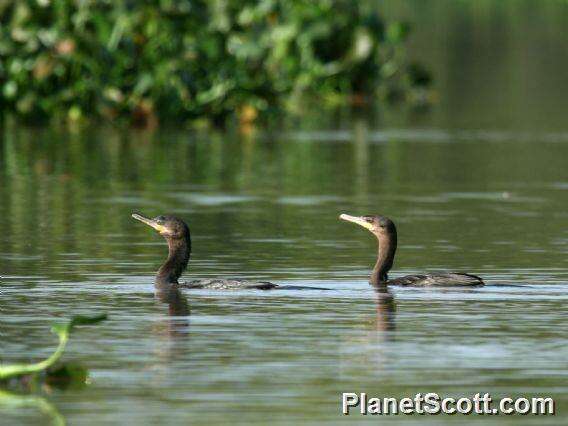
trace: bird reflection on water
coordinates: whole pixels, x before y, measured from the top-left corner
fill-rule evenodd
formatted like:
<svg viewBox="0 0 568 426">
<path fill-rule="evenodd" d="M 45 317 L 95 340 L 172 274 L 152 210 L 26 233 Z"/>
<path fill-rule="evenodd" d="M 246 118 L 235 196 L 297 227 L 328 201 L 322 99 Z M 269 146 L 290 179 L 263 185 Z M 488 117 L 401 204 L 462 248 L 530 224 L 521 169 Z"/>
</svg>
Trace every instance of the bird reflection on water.
<svg viewBox="0 0 568 426">
<path fill-rule="evenodd" d="M 385 340 L 394 340 L 394 332 L 396 328 L 395 318 L 396 316 L 396 303 L 394 297 L 386 285 L 372 285 L 375 294 L 374 297 L 376 304 L 376 330 L 384 333 Z"/>
<path fill-rule="evenodd" d="M 190 308 L 187 299 L 182 293 L 176 285 L 164 285 L 156 283 L 155 288 L 155 298 L 160 302 L 168 305 L 168 318 L 163 322 L 165 323 L 164 332 L 168 337 L 173 338 L 188 335 L 189 327 L 189 322 Z"/>
<path fill-rule="evenodd" d="M 168 304 L 168 314 L 173 317 L 178 316 L 190 316 L 190 308 L 186 297 L 181 292 L 177 286 L 156 284 L 155 287 L 155 295 L 158 300 L 163 303 Z"/>
</svg>

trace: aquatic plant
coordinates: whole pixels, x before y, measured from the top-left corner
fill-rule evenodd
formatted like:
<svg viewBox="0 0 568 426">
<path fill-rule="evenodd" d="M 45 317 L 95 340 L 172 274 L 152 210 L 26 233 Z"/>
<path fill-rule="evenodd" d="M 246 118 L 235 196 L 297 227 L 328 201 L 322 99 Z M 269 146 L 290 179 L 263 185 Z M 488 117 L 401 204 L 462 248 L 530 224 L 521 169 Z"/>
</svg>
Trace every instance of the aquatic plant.
<svg viewBox="0 0 568 426">
<path fill-rule="evenodd" d="M 23 395 L 1 389 L 0 390 L 0 405 L 12 408 L 25 408 L 29 407 L 38 409 L 43 414 L 49 417 L 53 426 L 64 426 L 66 423 L 65 419 L 58 409 L 46 399 L 40 396 L 30 395 Z"/>
<path fill-rule="evenodd" d="M 51 356 L 41 362 L 30 364 L 20 364 L 0 365 L 0 381 L 6 381 L 12 378 L 27 375 L 33 375 L 44 371 L 53 366 L 59 360 L 63 353 L 71 333 L 76 326 L 97 324 L 107 318 L 106 314 L 89 317 L 85 316 L 75 316 L 66 323 L 53 325 L 51 331 L 57 335 L 59 339 L 59 345 Z"/>
<path fill-rule="evenodd" d="M 56 365 L 64 351 L 70 335 L 76 326 L 89 325 L 95 324 L 106 319 L 106 313 L 95 316 L 75 316 L 66 323 L 53 325 L 51 331 L 59 336 L 59 345 L 51 356 L 40 362 L 32 364 L 22 364 L 0 365 L 0 402 L 0 406 L 16 408 L 32 407 L 37 409 L 50 418 L 53 425 L 62 426 L 66 424 L 65 419 L 55 406 L 50 403 L 45 397 L 28 393 L 37 390 L 37 384 L 64 389 L 71 385 L 85 385 L 88 372 L 84 367 L 68 363 Z M 22 388 L 26 391 L 16 391 L 8 388 Z"/>
<path fill-rule="evenodd" d="M 345 0 L 284 1 L 278 0 L 184 0 L 137 1 L 121 0 L 14 0 L 0 3 L 0 111 L 34 119 L 61 116 L 76 119 L 86 115 L 111 118 L 126 117 L 137 123 L 148 124 L 158 119 L 189 119 L 206 118 L 218 122 L 235 113 L 244 121 L 253 121 L 260 113 L 297 107 L 305 97 L 317 98 L 319 103 L 355 102 L 406 96 L 414 89 L 422 87 L 429 82 L 429 75 L 419 66 L 405 62 L 403 44 L 409 32 L 409 26 L 400 22 L 384 23 L 371 0 L 356 2 Z"/>
</svg>

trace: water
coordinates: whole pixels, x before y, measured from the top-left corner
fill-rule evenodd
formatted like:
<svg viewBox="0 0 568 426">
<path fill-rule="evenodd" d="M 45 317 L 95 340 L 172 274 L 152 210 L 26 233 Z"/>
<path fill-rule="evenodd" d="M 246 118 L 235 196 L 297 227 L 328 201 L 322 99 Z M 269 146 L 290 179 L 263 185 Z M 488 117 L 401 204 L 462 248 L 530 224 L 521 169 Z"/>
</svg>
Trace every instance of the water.
<svg viewBox="0 0 568 426">
<path fill-rule="evenodd" d="M 260 130 L 254 135 L 194 133 L 170 129 L 152 133 L 101 128 L 69 133 L 43 129 L 4 128 L 0 147 L 0 338 L 0 359 L 4 362 L 35 361 L 50 353 L 56 341 L 47 331 L 52 321 L 75 314 L 109 313 L 109 321 L 92 328 L 82 328 L 73 337 L 64 358 L 89 366 L 92 384 L 81 390 L 47 392 L 43 395 L 69 424 L 263 423 L 378 421 L 374 418 L 340 416 L 340 392 L 366 392 L 370 395 L 400 397 L 429 392 L 456 397 L 488 392 L 496 399 L 505 396 L 550 396 L 556 399 L 557 417 L 457 416 L 398 416 L 387 421 L 415 424 L 483 421 L 494 424 L 558 424 L 564 422 L 568 406 L 567 366 L 568 286 L 568 128 L 539 94 L 526 92 L 520 108 L 512 95 L 496 106 L 491 102 L 509 68 L 494 70 L 493 91 L 471 92 L 450 78 L 441 78 L 439 106 L 421 115 L 404 111 L 376 115 L 370 120 L 343 115 L 297 121 L 277 130 Z M 290 285 L 330 287 L 332 291 L 193 291 L 167 297 L 154 294 L 153 275 L 167 251 L 163 239 L 129 216 L 134 210 L 150 216 L 173 212 L 189 221 L 194 248 L 187 277 L 231 277 L 269 280 Z M 360 227 L 337 220 L 341 212 L 354 214 L 383 213 L 394 219 L 399 229 L 399 248 L 392 276 L 435 270 L 461 270 L 482 275 L 489 286 L 468 290 L 391 289 L 390 297 L 376 294 L 366 283 L 376 250 L 373 238 Z M 1 424 L 37 424 L 48 417 L 36 408 L 2 408 Z M 475 50 L 472 55 L 478 70 L 487 70 L 489 59 Z M 470 20 L 472 12 L 461 3 L 451 10 Z M 443 69 L 443 54 L 433 48 L 435 62 Z M 416 30 L 423 31 L 433 16 L 426 14 Z M 456 16 L 441 16 L 442 29 Z M 529 15 L 527 2 L 521 2 L 521 16 Z M 471 77 L 482 82 L 488 72 Z M 511 107 L 505 118 L 502 104 Z"/>
<path fill-rule="evenodd" d="M 313 132 L 284 132 L 280 138 L 196 137 L 187 134 L 147 136 L 148 140 L 103 130 L 90 136 L 67 136 L 47 131 L 13 131 L 4 140 L 0 212 L 2 287 L 2 358 L 4 362 L 34 360 L 49 353 L 55 341 L 46 331 L 52 320 L 75 313 L 109 312 L 110 320 L 93 329 L 81 329 L 74 337 L 65 358 L 91 367 L 91 385 L 84 390 L 52 393 L 48 398 L 70 423 L 97 424 L 103 422 L 264 422 L 268 415 L 276 423 L 323 420 L 340 421 L 340 393 L 346 391 L 400 397 L 426 391 L 454 397 L 488 391 L 496 398 L 506 395 L 553 396 L 561 413 L 566 407 L 568 232 L 566 228 L 568 197 L 565 163 L 568 145 L 560 136 L 535 136 L 536 140 L 506 133 L 497 138 L 483 135 L 401 132 L 400 136 L 366 129 L 360 123 L 342 137 L 319 137 Z M 165 303 L 154 295 L 153 274 L 165 254 L 165 241 L 129 216 L 135 210 L 152 216 L 169 211 L 188 219 L 195 248 L 186 277 L 225 276 L 273 280 L 284 284 L 330 287 L 333 291 L 193 291 Z M 490 285 L 468 291 L 392 289 L 392 302 L 379 298 L 365 282 L 375 254 L 374 239 L 361 228 L 337 220 L 340 212 L 389 214 L 398 224 L 400 245 L 394 275 L 438 269 L 464 270 L 482 275 Z M 43 416 L 32 408 L 7 411 L 9 420 L 33 424 Z M 393 421 L 440 423 L 454 421 L 455 417 L 405 417 Z M 555 424 L 559 418 L 527 418 L 526 422 Z M 513 420 L 502 416 L 488 419 L 503 425 Z"/>
</svg>

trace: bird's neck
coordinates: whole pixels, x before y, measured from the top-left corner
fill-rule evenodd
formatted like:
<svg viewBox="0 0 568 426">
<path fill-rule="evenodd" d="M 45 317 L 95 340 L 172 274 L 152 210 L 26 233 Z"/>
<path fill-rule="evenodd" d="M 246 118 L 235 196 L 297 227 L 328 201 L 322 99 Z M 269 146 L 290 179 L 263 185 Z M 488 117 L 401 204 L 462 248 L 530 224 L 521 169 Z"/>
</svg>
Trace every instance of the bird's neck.
<svg viewBox="0 0 568 426">
<path fill-rule="evenodd" d="M 186 268 L 189 261 L 191 249 L 191 241 L 189 235 L 186 235 L 181 238 L 167 239 L 169 251 L 168 258 L 158 271 L 156 278 L 156 284 L 177 284 L 180 276 Z"/>
<path fill-rule="evenodd" d="M 388 281 L 388 273 L 392 267 L 397 245 L 397 238 L 396 233 L 392 234 L 382 234 L 377 236 L 378 244 L 378 251 L 377 260 L 372 272 L 370 279 L 370 283 L 375 286 Z"/>
</svg>

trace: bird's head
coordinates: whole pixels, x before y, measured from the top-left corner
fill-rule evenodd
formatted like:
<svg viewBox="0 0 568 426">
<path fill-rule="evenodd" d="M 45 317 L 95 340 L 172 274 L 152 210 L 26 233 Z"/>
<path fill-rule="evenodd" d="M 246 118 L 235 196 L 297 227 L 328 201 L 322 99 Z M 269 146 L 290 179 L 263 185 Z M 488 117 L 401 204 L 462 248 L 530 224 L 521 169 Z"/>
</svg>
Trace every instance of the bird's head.
<svg viewBox="0 0 568 426">
<path fill-rule="evenodd" d="M 132 214 L 133 219 L 138 220 L 155 229 L 161 235 L 167 239 L 179 239 L 186 238 L 189 234 L 189 229 L 186 223 L 182 220 L 173 216 L 165 216 L 161 215 L 156 217 L 153 219 L 148 218 L 136 213 Z"/>
<path fill-rule="evenodd" d="M 341 214 L 339 218 L 346 221 L 355 223 L 370 231 L 372 233 L 378 238 L 391 235 L 396 234 L 396 228 L 393 222 L 387 217 L 378 215 L 353 216 L 346 214 Z"/>
</svg>

